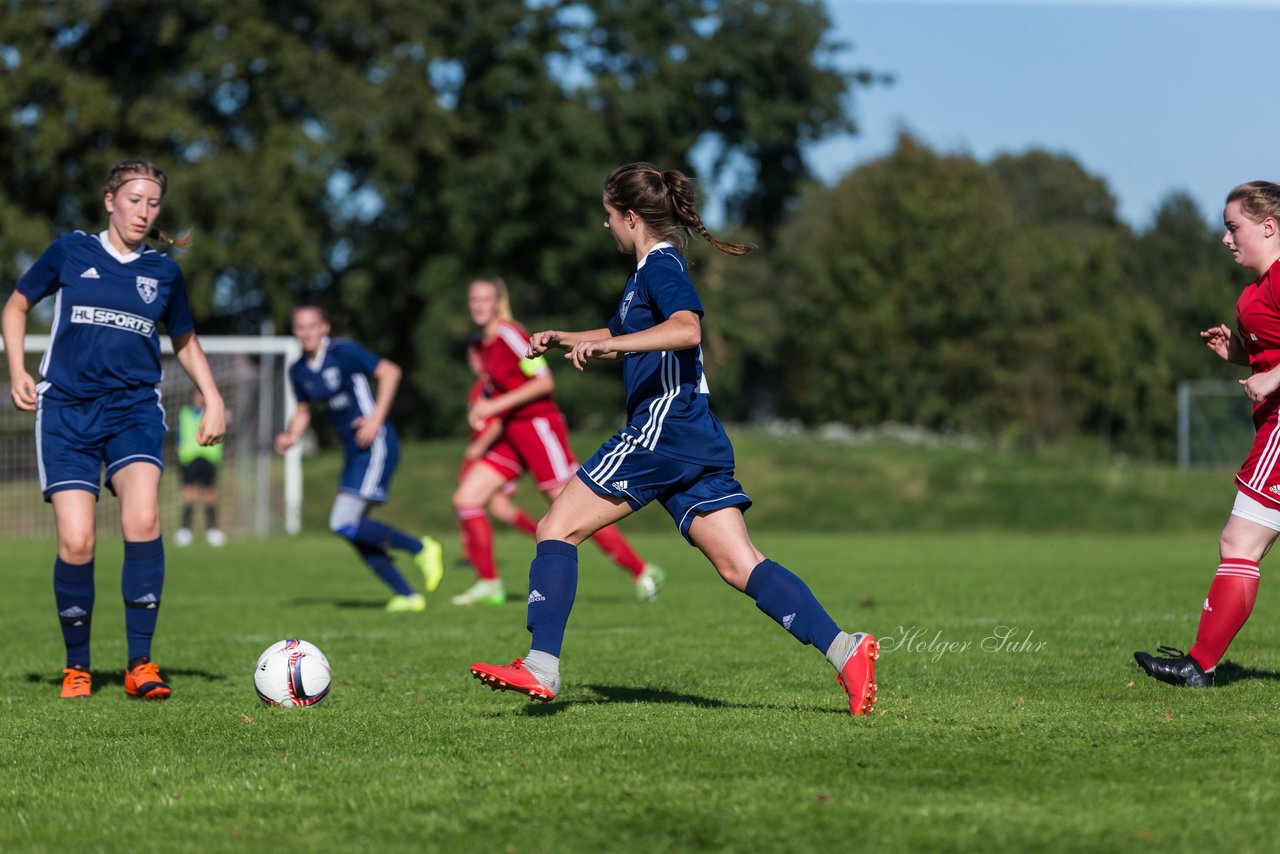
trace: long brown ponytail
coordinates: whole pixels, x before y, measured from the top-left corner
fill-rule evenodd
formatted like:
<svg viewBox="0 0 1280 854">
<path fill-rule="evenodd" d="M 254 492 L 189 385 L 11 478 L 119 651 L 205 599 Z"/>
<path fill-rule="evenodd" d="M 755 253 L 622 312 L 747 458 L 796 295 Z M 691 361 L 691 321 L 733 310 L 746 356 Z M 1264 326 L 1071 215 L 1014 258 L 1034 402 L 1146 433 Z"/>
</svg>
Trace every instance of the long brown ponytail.
<svg viewBox="0 0 1280 854">
<path fill-rule="evenodd" d="M 753 244 L 736 243 L 719 240 L 708 230 L 695 206 L 696 196 L 691 179 L 676 170 L 664 171 L 650 163 L 640 162 L 616 168 L 605 180 L 604 195 L 609 204 L 620 211 L 634 211 L 657 238 L 669 241 L 683 250 L 689 233 L 697 233 L 719 252 L 731 255 L 744 255 L 756 248 Z"/>
</svg>

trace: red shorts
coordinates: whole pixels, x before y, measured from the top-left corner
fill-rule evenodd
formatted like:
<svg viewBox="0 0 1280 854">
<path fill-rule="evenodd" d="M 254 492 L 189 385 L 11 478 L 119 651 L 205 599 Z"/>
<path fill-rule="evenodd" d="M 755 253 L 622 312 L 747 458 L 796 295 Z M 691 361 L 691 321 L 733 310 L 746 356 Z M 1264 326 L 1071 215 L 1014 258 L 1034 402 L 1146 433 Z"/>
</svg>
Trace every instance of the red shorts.
<svg viewBox="0 0 1280 854">
<path fill-rule="evenodd" d="M 1238 490 L 1269 507 L 1280 508 L 1280 432 L 1277 428 L 1277 413 L 1273 413 L 1259 427 L 1252 447 L 1236 478 Z"/>
<path fill-rule="evenodd" d="M 518 489 L 518 484 L 514 478 L 508 478 L 501 488 L 500 494 L 507 496 L 514 495 Z M 458 481 L 460 484 L 465 475 L 481 459 L 463 460 L 458 473 Z"/>
<path fill-rule="evenodd" d="M 578 466 L 569 447 L 567 431 L 563 417 L 559 414 L 507 422 L 502 435 L 490 448 L 482 460 L 511 480 L 528 470 L 534 478 L 539 490 L 543 492 L 563 485 L 573 476 Z"/>
</svg>

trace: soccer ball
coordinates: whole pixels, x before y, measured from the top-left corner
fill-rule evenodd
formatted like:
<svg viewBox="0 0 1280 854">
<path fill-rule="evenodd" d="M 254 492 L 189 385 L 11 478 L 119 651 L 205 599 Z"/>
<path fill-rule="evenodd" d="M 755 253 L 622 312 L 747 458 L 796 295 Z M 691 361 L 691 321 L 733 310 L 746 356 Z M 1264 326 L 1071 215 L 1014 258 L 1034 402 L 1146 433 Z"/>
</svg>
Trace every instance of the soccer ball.
<svg viewBox="0 0 1280 854">
<path fill-rule="evenodd" d="M 322 702 L 328 694 L 331 681 L 331 669 L 326 657 L 316 646 L 304 640 L 286 639 L 271 645 L 260 656 L 254 669 L 254 682 L 256 693 L 263 704 L 288 708 L 315 706 Z"/>
</svg>

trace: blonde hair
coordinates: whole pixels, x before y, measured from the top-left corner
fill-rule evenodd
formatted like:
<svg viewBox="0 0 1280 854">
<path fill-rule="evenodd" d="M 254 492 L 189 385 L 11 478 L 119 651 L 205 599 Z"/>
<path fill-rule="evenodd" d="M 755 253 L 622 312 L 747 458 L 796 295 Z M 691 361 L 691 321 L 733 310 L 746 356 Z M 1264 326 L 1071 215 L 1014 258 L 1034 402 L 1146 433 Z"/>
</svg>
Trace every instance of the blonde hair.
<svg viewBox="0 0 1280 854">
<path fill-rule="evenodd" d="M 513 315 L 511 310 L 509 290 L 504 280 L 498 276 L 481 276 L 472 280 L 471 286 L 482 283 L 492 285 L 496 293 L 498 300 L 497 316 L 500 320 L 513 321 Z"/>
<path fill-rule="evenodd" d="M 1226 205 L 1238 200 L 1243 212 L 1257 223 L 1269 217 L 1273 217 L 1280 224 L 1280 185 L 1271 182 L 1258 180 L 1241 184 L 1231 190 L 1226 199 Z"/>
<path fill-rule="evenodd" d="M 115 164 L 109 172 L 104 187 L 104 197 L 109 195 L 114 196 L 121 186 L 134 179 L 141 178 L 154 181 L 160 188 L 162 199 L 167 189 L 167 177 L 161 169 L 150 161 L 139 159 L 128 159 Z M 191 247 L 193 241 L 189 231 L 173 237 L 153 226 L 147 234 L 147 238 L 160 241 L 181 248 Z"/>
<path fill-rule="evenodd" d="M 715 238 L 706 227 L 695 206 L 696 196 L 691 179 L 678 171 L 663 171 L 653 164 L 641 162 L 618 167 L 605 179 L 604 197 L 611 206 L 620 212 L 634 211 L 657 238 L 671 242 L 683 251 L 689 233 L 697 233 L 719 252 L 731 255 L 745 255 L 756 247 L 751 244 L 726 242 Z"/>
</svg>

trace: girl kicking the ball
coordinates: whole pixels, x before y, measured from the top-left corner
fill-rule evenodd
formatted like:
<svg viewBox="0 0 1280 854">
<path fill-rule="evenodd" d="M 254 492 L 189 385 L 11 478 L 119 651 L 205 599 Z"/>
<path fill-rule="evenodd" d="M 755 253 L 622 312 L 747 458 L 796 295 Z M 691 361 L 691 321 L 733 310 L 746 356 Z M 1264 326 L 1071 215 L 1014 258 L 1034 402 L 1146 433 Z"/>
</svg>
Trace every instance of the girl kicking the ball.
<svg viewBox="0 0 1280 854">
<path fill-rule="evenodd" d="M 751 501 L 734 477 L 733 446 L 709 406 L 700 345 L 703 309 L 681 251 L 690 232 L 698 234 L 720 252 L 740 256 L 753 248 L 713 238 L 696 210 L 692 184 L 682 173 L 639 162 L 615 170 L 605 181 L 603 197 L 605 224 L 619 251 L 636 261 L 608 327 L 582 332 L 542 331 L 531 336 L 527 355 L 535 357 L 554 347 L 568 351 L 565 357 L 581 371 L 591 359 L 622 360 L 627 403 L 627 425 L 596 452 L 565 487 L 537 527 L 537 553 L 530 570 L 527 625 L 533 637 L 529 654 L 509 665 L 473 664 L 470 673 L 494 689 L 517 691 L 547 702 L 560 690 L 560 651 L 577 584 L 578 545 L 600 528 L 616 522 L 657 499 L 689 542 L 701 550 L 726 582 L 749 597 L 796 639 L 823 652 L 848 696 L 850 713 L 860 716 L 871 711 L 876 699 L 874 664 L 880 647 L 872 634 L 842 632 L 800 577 L 763 555 L 751 542 L 743 516 Z"/>
</svg>

